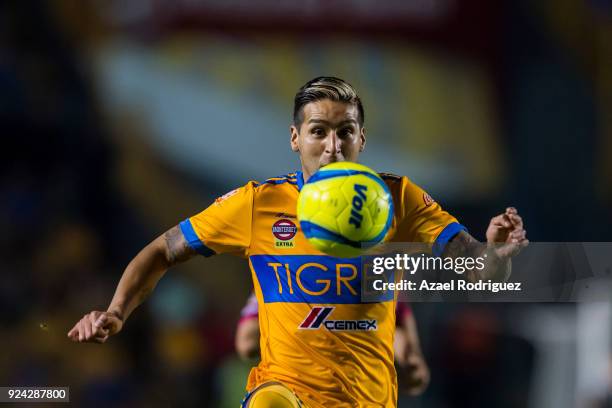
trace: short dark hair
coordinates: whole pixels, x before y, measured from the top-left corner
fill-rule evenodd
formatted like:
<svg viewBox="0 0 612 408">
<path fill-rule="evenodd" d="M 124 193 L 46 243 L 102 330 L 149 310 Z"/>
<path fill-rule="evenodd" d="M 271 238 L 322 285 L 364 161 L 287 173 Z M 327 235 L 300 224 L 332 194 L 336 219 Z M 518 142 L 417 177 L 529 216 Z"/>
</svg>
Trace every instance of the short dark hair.
<svg viewBox="0 0 612 408">
<path fill-rule="evenodd" d="M 324 76 L 320 76 L 309 81 L 301 87 L 295 96 L 294 103 L 293 122 L 296 127 L 300 127 L 303 120 L 303 107 L 308 103 L 326 99 L 339 102 L 343 102 L 355 105 L 357 107 L 359 116 L 358 121 L 360 126 L 363 126 L 364 120 L 364 110 L 360 99 L 356 91 L 348 82 L 336 77 Z"/>
</svg>

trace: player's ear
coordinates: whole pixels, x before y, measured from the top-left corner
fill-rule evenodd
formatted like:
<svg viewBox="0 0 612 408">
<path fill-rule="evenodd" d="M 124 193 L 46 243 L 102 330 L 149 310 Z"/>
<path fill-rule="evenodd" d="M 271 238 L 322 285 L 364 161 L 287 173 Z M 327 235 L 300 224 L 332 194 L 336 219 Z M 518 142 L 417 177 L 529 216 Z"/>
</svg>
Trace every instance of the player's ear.
<svg viewBox="0 0 612 408">
<path fill-rule="evenodd" d="M 295 125 L 291 125 L 290 128 L 290 138 L 291 150 L 294 152 L 299 152 L 298 138 L 299 134 L 298 130 Z"/>
<path fill-rule="evenodd" d="M 360 131 L 360 146 L 359 151 L 362 152 L 364 151 L 366 143 L 366 139 L 365 135 L 366 131 L 364 127 L 362 127 Z"/>
</svg>

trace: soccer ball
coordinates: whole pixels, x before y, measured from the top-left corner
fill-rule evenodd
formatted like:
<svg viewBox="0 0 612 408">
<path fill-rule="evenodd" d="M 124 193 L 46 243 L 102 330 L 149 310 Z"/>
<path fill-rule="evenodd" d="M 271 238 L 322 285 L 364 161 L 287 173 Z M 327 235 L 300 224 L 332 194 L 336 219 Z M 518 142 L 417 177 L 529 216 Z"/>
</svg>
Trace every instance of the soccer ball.
<svg viewBox="0 0 612 408">
<path fill-rule="evenodd" d="M 308 179 L 302 188 L 298 199 L 297 214 L 303 233 L 315 248 L 330 255 L 340 257 L 355 257 L 360 255 L 368 248 L 384 240 L 390 226 L 393 215 L 393 204 L 391 195 L 387 186 L 377 173 L 363 165 L 351 162 L 336 162 L 322 168 Z"/>
</svg>

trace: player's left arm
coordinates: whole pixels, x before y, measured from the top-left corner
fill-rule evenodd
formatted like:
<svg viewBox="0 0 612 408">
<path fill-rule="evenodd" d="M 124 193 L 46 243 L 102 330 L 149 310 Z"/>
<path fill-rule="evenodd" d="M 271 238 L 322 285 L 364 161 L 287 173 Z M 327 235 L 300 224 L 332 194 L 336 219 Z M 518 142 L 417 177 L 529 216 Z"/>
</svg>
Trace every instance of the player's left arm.
<svg viewBox="0 0 612 408">
<path fill-rule="evenodd" d="M 430 372 L 427 364 L 421 349 L 416 322 L 413 313 L 407 313 L 401 316 L 401 322 L 396 326 L 394 341 L 394 352 L 396 365 L 396 369 L 398 376 L 398 386 L 400 391 L 411 396 L 417 396 L 423 393 L 427 387 L 430 381 Z"/>
<path fill-rule="evenodd" d="M 484 258 L 484 268 L 480 269 L 476 267 L 466 270 L 465 276 L 468 281 L 475 282 L 481 280 L 506 281 L 511 273 L 511 258 L 516 255 L 529 244 L 522 219 L 514 207 L 508 207 L 504 213 L 492 218 L 487 229 L 486 235 L 487 243 L 481 243 L 465 231 L 459 232 L 445 247 L 443 256 L 455 258 L 461 257 Z"/>
</svg>

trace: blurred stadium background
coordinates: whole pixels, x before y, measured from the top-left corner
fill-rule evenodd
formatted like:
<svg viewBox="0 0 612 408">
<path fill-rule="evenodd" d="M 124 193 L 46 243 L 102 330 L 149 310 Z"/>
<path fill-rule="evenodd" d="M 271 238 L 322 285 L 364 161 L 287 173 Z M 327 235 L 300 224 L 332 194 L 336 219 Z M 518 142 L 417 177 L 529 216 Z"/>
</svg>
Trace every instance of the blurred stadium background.
<svg viewBox="0 0 612 408">
<path fill-rule="evenodd" d="M 241 399 L 249 364 L 238 361 L 233 350 L 234 323 L 252 285 L 246 263 L 229 257 L 195 260 L 168 273 L 148 302 L 133 315 L 122 334 L 104 346 L 68 343 L 64 333 L 88 310 L 105 308 L 126 263 L 146 242 L 179 221 L 207 206 L 216 197 L 250 179 L 263 179 L 297 169 L 299 164 L 288 143 L 293 94 L 303 82 L 317 75 L 336 75 L 354 84 L 364 100 L 369 141 L 361 161 L 379 170 L 405 174 L 424 187 L 480 239 L 490 217 L 512 203 L 523 213 L 531 241 L 610 241 L 612 197 L 612 4 L 606 0 L 490 1 L 486 0 L 306 1 L 239 0 L 9 1 L 0 2 L 0 131 L 2 135 L 0 237 L 0 385 L 70 385 L 72 403 L 82 406 L 191 406 L 236 407 Z M 432 385 L 421 398 L 400 398 L 400 407 L 610 407 L 612 390 L 612 310 L 609 304 L 435 304 L 414 304 L 424 349 L 432 371 Z"/>
</svg>

